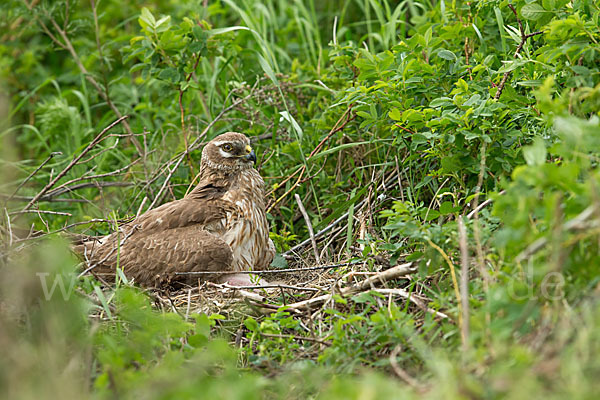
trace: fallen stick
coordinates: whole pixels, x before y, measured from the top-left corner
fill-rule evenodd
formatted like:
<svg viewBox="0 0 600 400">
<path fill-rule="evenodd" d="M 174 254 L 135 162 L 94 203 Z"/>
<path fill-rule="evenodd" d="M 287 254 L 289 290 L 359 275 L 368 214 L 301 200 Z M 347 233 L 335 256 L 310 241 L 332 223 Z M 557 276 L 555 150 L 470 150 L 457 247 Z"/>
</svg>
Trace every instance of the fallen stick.
<svg viewBox="0 0 600 400">
<path fill-rule="evenodd" d="M 242 286 L 235 286 L 227 284 L 222 284 L 217 286 L 219 286 L 223 288 L 236 290 L 237 289 L 253 289 L 251 290 L 258 289 L 288 289 L 304 291 L 318 292 L 322 290 L 320 289 L 309 287 L 303 287 L 290 285 L 280 284 L 270 284 L 260 285 L 252 286 L 254 285 Z"/>
<path fill-rule="evenodd" d="M 375 284 L 405 276 L 415 271 L 414 267 L 412 267 L 412 263 L 406 263 L 386 270 L 355 285 L 341 289 L 340 294 L 343 295 L 347 295 L 371 289 Z M 330 293 L 323 295 L 306 300 L 295 303 L 289 304 L 285 307 L 289 309 L 300 310 L 300 309 L 309 310 L 315 306 L 323 303 L 332 297 L 334 295 Z"/>
</svg>

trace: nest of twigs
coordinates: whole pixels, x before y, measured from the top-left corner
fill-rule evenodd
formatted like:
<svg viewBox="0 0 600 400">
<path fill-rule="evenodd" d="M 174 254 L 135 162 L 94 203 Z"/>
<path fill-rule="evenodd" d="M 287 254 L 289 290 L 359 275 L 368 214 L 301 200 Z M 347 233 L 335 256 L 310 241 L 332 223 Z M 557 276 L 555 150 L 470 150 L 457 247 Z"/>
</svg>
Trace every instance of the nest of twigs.
<svg viewBox="0 0 600 400">
<path fill-rule="evenodd" d="M 428 298 L 421 293 L 410 293 L 403 288 L 409 283 L 410 277 L 416 270 L 412 263 L 406 263 L 375 272 L 365 272 L 365 262 L 349 262 L 305 267 L 294 267 L 284 270 L 263 271 L 258 273 L 270 283 L 264 285 L 239 287 L 199 280 L 197 285 L 187 285 L 176 288 L 151 290 L 157 307 L 167 311 L 177 312 L 186 318 L 193 313 L 218 314 L 227 316 L 232 319 L 239 320 L 246 316 L 266 315 L 283 310 L 302 319 L 317 320 L 325 309 L 336 307 L 335 296 L 347 297 L 370 291 L 385 295 L 391 299 L 408 301 L 416 308 L 442 319 L 449 318 L 445 314 L 427 307 Z"/>
</svg>

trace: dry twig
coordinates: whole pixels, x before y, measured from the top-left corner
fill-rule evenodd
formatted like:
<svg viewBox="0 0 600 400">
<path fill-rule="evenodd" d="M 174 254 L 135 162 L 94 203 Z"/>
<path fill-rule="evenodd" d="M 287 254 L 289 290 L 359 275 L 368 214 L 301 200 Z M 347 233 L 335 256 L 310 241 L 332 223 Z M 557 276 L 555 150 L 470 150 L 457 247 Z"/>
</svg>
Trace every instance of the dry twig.
<svg viewBox="0 0 600 400">
<path fill-rule="evenodd" d="M 300 196 L 296 193 L 294 196 L 303 217 L 307 226 L 308 231 L 312 244 L 316 263 L 319 264 L 321 263 L 318 249 L 312 225 L 309 217 L 302 203 Z"/>
<path fill-rule="evenodd" d="M 460 286 L 463 321 L 461 335 L 463 348 L 465 351 L 468 347 L 469 329 L 469 260 L 467 239 L 467 235 L 465 225 L 462 216 L 458 216 L 458 221 L 459 243 L 461 255 L 461 279 Z"/>
<path fill-rule="evenodd" d="M 21 188 L 34 176 L 53 158 L 58 155 L 62 155 L 62 152 L 52 152 L 33 172 L 29 174 L 25 180 L 21 182 L 12 194 L 5 200 L 5 204 L 11 201 Z"/>
<path fill-rule="evenodd" d="M 351 265 L 358 262 L 344 262 L 336 264 L 329 265 L 317 266 L 302 268 L 291 268 L 285 269 L 267 270 L 245 271 L 197 271 L 175 272 L 175 275 L 220 275 L 243 274 L 270 274 L 289 273 L 293 273 L 305 271 L 312 271 L 316 270 L 331 269 Z"/>
<path fill-rule="evenodd" d="M 116 125 L 127 118 L 127 116 L 122 116 L 102 130 L 88 145 L 80 154 L 76 157 L 53 179 L 36 195 L 32 199 L 23 209 L 22 211 L 26 211 L 32 207 L 39 199 L 63 177 L 65 176 L 70 169 L 80 161 L 83 156 L 89 152 L 94 146 L 100 142 L 104 134 Z"/>
<path fill-rule="evenodd" d="M 415 271 L 411 263 L 406 263 L 386 270 L 376 275 L 366 279 L 355 285 L 341 289 L 340 295 L 347 295 L 371 289 L 374 285 L 405 276 Z M 331 293 L 287 305 L 285 309 L 304 310 L 309 310 L 324 303 L 332 298 L 333 294 Z"/>
</svg>

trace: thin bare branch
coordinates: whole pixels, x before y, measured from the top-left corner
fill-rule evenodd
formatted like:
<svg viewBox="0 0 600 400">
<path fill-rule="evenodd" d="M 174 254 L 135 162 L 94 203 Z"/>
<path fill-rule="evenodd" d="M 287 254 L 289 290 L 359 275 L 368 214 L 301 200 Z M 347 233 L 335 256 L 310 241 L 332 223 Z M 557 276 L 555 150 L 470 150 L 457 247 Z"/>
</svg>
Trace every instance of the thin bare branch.
<svg viewBox="0 0 600 400">
<path fill-rule="evenodd" d="M 316 263 L 319 264 L 321 263 L 319 255 L 319 251 L 317 245 L 311 221 L 302 203 L 300 196 L 296 193 L 294 196 L 303 217 L 307 226 L 308 231 L 312 244 Z"/>
<path fill-rule="evenodd" d="M 524 28 L 521 21 L 518 17 L 517 11 L 512 4 L 507 4 L 516 17 L 519 27 L 521 36 L 521 40 L 512 58 L 517 58 L 525 44 L 528 39 L 534 36 L 539 35 L 543 33 L 543 31 L 539 31 L 527 34 L 525 34 Z M 503 92 L 507 80 L 511 73 L 511 71 L 505 72 L 501 81 L 498 86 L 498 90 L 494 96 L 494 100 L 498 100 Z"/>
<path fill-rule="evenodd" d="M 175 275 L 221 275 L 244 274 L 268 274 L 289 273 L 293 273 L 305 271 L 310 271 L 328 269 L 338 268 L 339 267 L 352 265 L 360 262 L 346 262 L 337 264 L 318 266 L 309 267 L 303 268 L 292 268 L 284 269 L 268 270 L 246 271 L 195 271 L 179 272 L 175 272 Z"/>
<path fill-rule="evenodd" d="M 29 209 L 31 210 L 19 211 L 15 211 L 8 214 L 10 215 L 14 215 L 26 213 L 35 213 L 57 215 L 69 216 L 69 217 L 73 215 L 71 213 L 54 211 L 48 210 L 43 210 L 35 209 L 33 210 Z"/>
<path fill-rule="evenodd" d="M 92 220 L 78 222 L 67 225 L 62 228 L 49 232 L 35 236 L 30 236 L 35 232 L 31 232 L 27 237 L 20 239 L 15 240 L 15 243 L 25 242 L 28 241 L 35 240 L 62 232 L 66 231 L 72 228 L 77 226 L 90 224 L 95 223 L 101 223 L 111 222 L 111 220 L 99 219 L 90 219 Z"/>
<path fill-rule="evenodd" d="M 125 119 L 122 114 L 110 99 L 108 92 L 108 88 L 103 88 L 89 72 L 83 64 L 80 58 L 68 36 L 66 31 L 58 25 L 56 21 L 46 10 L 42 9 L 48 19 L 58 34 L 62 41 L 52 34 L 49 29 L 41 19 L 34 13 L 34 17 L 44 31 L 57 45 L 70 53 L 78 68 L 89 83 L 93 86 L 100 96 L 106 102 L 109 107 L 115 114 L 120 122 L 122 122 L 125 129 L 130 136 L 131 141 L 140 155 L 143 155 L 143 149 L 133 133 L 128 123 Z M 30 10 L 33 11 L 34 5 L 24 2 Z"/>
<path fill-rule="evenodd" d="M 91 150 L 100 140 L 104 134 L 116 125 L 127 118 L 127 116 L 122 116 L 102 130 L 89 144 L 80 154 L 76 157 L 53 179 L 24 207 L 22 211 L 25 211 L 29 209 L 51 188 L 63 177 L 64 177 L 71 168 L 78 163 L 81 158 Z"/>
<path fill-rule="evenodd" d="M 462 308 L 463 320 L 461 335 L 463 350 L 468 350 L 469 328 L 469 260 L 467 239 L 467 235 L 465 225 L 462 216 L 458 216 L 458 222 L 459 244 L 461 255 L 461 261 L 460 288 Z"/>
<path fill-rule="evenodd" d="M 5 204 L 11 201 L 13 198 L 24 185 L 34 176 L 52 159 L 56 156 L 58 155 L 62 155 L 62 152 L 53 152 L 31 173 L 30 173 L 24 181 L 22 181 L 12 194 L 9 196 L 7 200 L 5 200 Z"/>
</svg>

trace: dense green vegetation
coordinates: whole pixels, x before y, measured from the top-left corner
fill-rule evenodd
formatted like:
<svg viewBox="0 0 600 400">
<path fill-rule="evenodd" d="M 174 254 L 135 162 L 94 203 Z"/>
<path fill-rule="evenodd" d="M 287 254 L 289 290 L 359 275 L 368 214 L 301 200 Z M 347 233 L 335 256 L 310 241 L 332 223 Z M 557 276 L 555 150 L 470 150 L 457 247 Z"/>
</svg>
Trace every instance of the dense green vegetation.
<svg viewBox="0 0 600 400">
<path fill-rule="evenodd" d="M 0 267 L 0 391 L 5 398 L 192 398 L 197 397 L 240 398 L 593 398 L 600 390 L 600 196 L 600 7 L 593 0 L 441 1 L 420 0 L 258 1 L 83 1 L 7 0 L 0 7 L 0 137 L 2 261 Z M 223 298 L 191 297 L 191 292 L 142 291 L 124 280 L 108 287 L 89 275 L 78 278 L 80 267 L 65 243 L 67 235 L 107 233 L 121 220 L 185 194 L 198 172 L 201 145 L 218 134 L 232 130 L 252 136 L 268 191 L 271 234 L 279 253 L 273 268 L 342 264 L 306 281 L 287 273 L 284 281 L 334 294 L 331 300 L 311 312 L 297 313 L 285 306 L 266 314 L 244 303 L 223 307 Z M 351 273 L 378 272 L 409 261 L 417 267 L 410 276 L 387 282 L 387 289 L 403 289 L 417 299 L 417 306 L 391 291 L 370 291 L 341 296 L 334 283 Z M 337 222 L 312 245 L 289 250 L 310 235 L 295 194 L 306 209 L 315 233 Z M 311 292 L 291 291 L 265 294 L 272 305 L 306 299 Z"/>
</svg>

